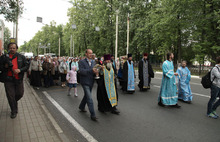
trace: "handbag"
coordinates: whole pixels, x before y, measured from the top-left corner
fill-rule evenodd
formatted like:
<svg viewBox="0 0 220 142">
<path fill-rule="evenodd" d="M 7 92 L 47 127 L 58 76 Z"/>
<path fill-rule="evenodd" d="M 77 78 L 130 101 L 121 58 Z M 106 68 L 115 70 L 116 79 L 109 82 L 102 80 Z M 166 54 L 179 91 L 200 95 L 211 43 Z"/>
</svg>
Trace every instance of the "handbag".
<svg viewBox="0 0 220 142">
<path fill-rule="evenodd" d="M 67 74 L 67 70 L 64 70 L 64 74 Z"/>
</svg>

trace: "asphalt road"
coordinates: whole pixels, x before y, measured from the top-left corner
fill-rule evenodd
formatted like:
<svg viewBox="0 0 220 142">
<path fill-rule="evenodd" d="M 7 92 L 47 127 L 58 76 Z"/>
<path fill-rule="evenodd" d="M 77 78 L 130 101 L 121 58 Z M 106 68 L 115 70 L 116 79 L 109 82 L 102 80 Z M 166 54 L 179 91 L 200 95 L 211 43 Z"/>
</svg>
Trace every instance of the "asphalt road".
<svg viewBox="0 0 220 142">
<path fill-rule="evenodd" d="M 200 83 L 200 79 L 191 79 L 191 86 L 193 94 L 193 100 L 192 104 L 186 104 L 181 102 L 177 103 L 182 106 L 180 109 L 172 108 L 164 108 L 157 105 L 157 100 L 160 88 L 162 75 L 156 74 L 155 78 L 152 80 L 151 89 L 146 92 L 140 92 L 136 83 L 136 90 L 135 94 L 125 94 L 119 89 L 119 104 L 117 108 L 121 111 L 120 115 L 117 115 L 109 113 L 100 113 L 97 109 L 96 90 L 97 86 L 96 82 L 93 89 L 93 99 L 94 101 L 96 114 L 98 118 L 98 122 L 91 121 L 89 112 L 85 113 L 80 113 L 78 107 L 83 95 L 83 91 L 80 85 L 78 87 L 78 97 L 71 96 L 67 96 L 67 88 L 62 88 L 59 86 L 55 86 L 47 89 L 43 88 L 37 91 L 38 95 L 42 98 L 45 104 L 64 132 L 67 137 L 72 141 L 78 141 L 82 142 L 87 141 L 78 131 L 45 96 L 42 92 L 45 91 L 70 115 L 71 119 L 73 119 L 77 122 L 96 140 L 100 142 L 159 142 L 157 141 L 166 142 L 198 142 L 196 141 L 205 142 L 220 142 L 219 128 L 220 124 L 220 119 L 211 119 L 206 116 L 207 104 L 209 99 L 210 91 L 209 89 L 203 89 Z M 220 109 L 216 112 L 220 114 Z"/>
</svg>

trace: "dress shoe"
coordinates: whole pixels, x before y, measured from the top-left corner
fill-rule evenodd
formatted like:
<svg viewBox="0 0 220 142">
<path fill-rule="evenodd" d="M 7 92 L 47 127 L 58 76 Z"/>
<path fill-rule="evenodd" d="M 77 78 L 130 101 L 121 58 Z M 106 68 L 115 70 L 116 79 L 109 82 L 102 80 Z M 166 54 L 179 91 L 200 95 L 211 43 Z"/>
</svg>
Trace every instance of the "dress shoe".
<svg viewBox="0 0 220 142">
<path fill-rule="evenodd" d="M 171 107 L 178 108 L 182 107 L 181 106 L 177 104 L 176 105 L 172 105 Z"/>
<path fill-rule="evenodd" d="M 117 110 L 112 110 L 111 113 L 115 114 L 119 114 L 120 112 Z"/>
<path fill-rule="evenodd" d="M 13 119 L 16 118 L 17 114 L 18 113 L 11 113 L 11 116 L 9 116 Z"/>
<path fill-rule="evenodd" d="M 93 118 L 91 115 L 91 120 L 96 121 L 97 121 L 98 118 L 94 116 Z"/>
<path fill-rule="evenodd" d="M 191 104 L 191 101 L 185 101 L 185 103 L 190 104 Z"/>
<path fill-rule="evenodd" d="M 88 112 L 84 109 L 80 109 L 80 112 Z"/>
<path fill-rule="evenodd" d="M 101 109 L 98 109 L 99 112 L 104 113 L 105 113 L 105 111 Z"/>
<path fill-rule="evenodd" d="M 162 102 L 158 102 L 158 105 L 162 107 L 166 107 L 165 106 Z"/>
</svg>

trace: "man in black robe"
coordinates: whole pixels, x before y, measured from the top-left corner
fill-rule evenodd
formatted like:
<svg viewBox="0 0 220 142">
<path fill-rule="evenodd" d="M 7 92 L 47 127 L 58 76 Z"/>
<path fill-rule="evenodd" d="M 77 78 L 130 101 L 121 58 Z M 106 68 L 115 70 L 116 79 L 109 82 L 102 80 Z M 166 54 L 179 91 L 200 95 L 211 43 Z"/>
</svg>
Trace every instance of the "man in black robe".
<svg viewBox="0 0 220 142">
<path fill-rule="evenodd" d="M 149 62 L 148 58 L 148 54 L 146 53 L 143 54 L 143 59 L 139 61 L 138 72 L 139 70 L 139 81 L 140 79 L 138 86 L 140 89 L 140 91 L 144 91 L 150 89 L 150 86 L 151 78 L 154 78 L 154 74 L 151 64 Z"/>
<path fill-rule="evenodd" d="M 102 113 L 110 111 L 110 112 L 114 114 L 118 114 L 120 113 L 117 109 L 116 107 L 118 102 L 118 96 L 115 79 L 116 79 L 115 73 L 114 72 L 114 68 L 111 62 L 111 58 L 110 54 L 106 54 L 108 55 L 104 55 L 104 63 L 102 67 L 102 69 L 99 74 L 100 78 L 97 80 L 98 86 L 97 91 L 98 109 Z"/>
<path fill-rule="evenodd" d="M 132 54 L 128 54 L 128 56 L 127 60 L 123 65 L 123 83 L 122 90 L 128 93 L 132 93 L 131 94 L 135 92 L 135 74 L 134 65 L 132 59 Z"/>
</svg>

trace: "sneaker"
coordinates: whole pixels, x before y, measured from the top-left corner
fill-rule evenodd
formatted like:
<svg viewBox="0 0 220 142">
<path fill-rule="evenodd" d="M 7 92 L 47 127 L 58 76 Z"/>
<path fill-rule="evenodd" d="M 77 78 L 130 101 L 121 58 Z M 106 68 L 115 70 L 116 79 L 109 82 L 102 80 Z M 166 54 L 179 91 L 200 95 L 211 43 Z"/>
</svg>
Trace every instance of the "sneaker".
<svg viewBox="0 0 220 142">
<path fill-rule="evenodd" d="M 218 118 L 215 114 L 211 113 L 206 116 L 216 119 Z"/>
<path fill-rule="evenodd" d="M 76 94 L 73 96 L 78 97 L 78 95 Z"/>
<path fill-rule="evenodd" d="M 219 115 L 215 112 L 217 111 L 212 111 L 212 112 L 215 116 L 219 117 Z"/>
</svg>

